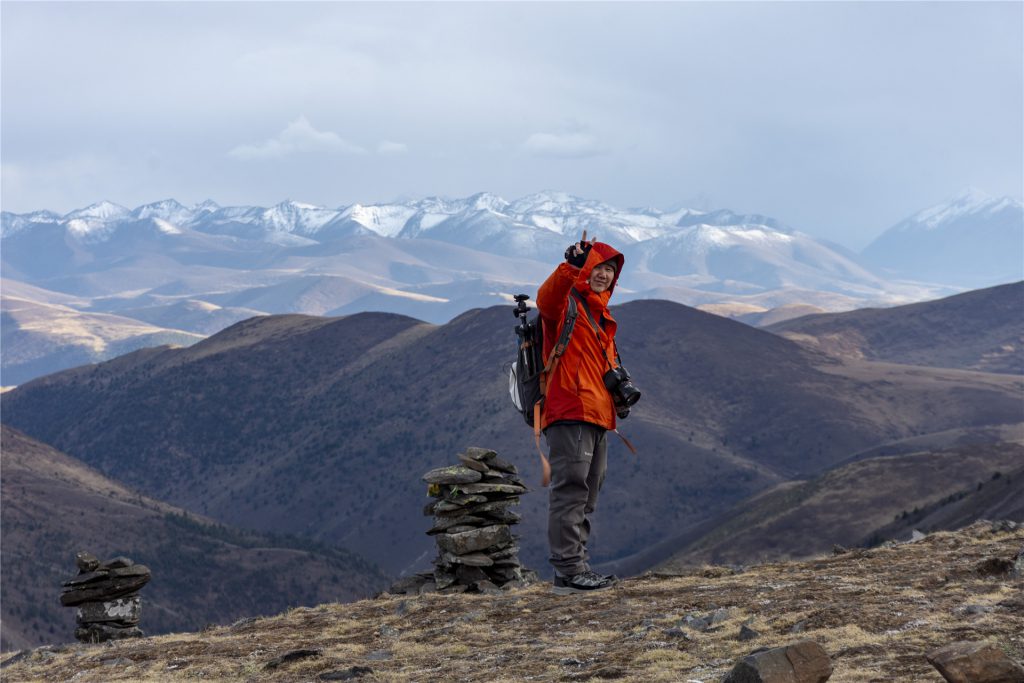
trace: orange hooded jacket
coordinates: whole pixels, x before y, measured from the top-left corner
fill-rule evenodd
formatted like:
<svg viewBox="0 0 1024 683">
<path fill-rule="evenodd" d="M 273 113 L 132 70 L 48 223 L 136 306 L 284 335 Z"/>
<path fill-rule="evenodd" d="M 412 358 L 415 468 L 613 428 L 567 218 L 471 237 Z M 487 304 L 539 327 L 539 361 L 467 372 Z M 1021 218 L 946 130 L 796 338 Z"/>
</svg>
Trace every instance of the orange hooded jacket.
<svg viewBox="0 0 1024 683">
<path fill-rule="evenodd" d="M 615 336 L 617 325 L 608 310 L 607 305 L 624 264 L 624 256 L 608 244 L 595 242 L 583 267 L 578 269 L 566 263 L 560 264 L 541 286 L 536 299 L 545 330 L 543 357 L 548 358 L 564 322 L 567 301 L 573 286 L 584 297 L 594 318 L 604 328 L 596 333 L 581 307 L 570 341 L 552 375 L 548 377 L 541 424 L 542 429 L 555 422 L 564 420 L 588 422 L 612 431 L 616 426 L 616 413 L 611 395 L 604 385 L 603 376 L 616 362 Z M 616 271 L 610 287 L 600 294 L 593 292 L 587 282 L 594 266 L 609 260 L 615 261 Z"/>
</svg>

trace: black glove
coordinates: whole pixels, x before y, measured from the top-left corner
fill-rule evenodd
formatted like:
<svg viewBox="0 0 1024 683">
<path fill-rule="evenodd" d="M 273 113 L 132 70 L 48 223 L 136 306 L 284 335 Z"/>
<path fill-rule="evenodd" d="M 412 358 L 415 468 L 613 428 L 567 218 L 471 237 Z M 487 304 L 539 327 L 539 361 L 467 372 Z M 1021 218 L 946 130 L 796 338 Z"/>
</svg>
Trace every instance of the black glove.
<svg viewBox="0 0 1024 683">
<path fill-rule="evenodd" d="M 589 242 L 580 242 L 569 246 L 566 250 L 564 256 L 566 261 L 572 266 L 576 268 L 582 268 L 586 261 L 590 250 L 593 245 Z"/>
</svg>

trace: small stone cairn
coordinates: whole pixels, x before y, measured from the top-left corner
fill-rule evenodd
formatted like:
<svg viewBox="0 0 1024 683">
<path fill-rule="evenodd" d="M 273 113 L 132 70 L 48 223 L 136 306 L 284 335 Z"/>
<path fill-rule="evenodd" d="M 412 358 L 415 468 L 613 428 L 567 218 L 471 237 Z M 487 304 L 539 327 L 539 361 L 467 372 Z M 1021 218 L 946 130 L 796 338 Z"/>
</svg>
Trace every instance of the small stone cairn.
<svg viewBox="0 0 1024 683">
<path fill-rule="evenodd" d="M 76 556 L 76 564 L 79 570 L 78 576 L 64 582 L 60 599 L 63 606 L 77 606 L 75 638 L 81 642 L 96 643 L 117 639 L 142 637 L 144 633 L 139 627 L 141 602 L 138 592 L 151 579 L 151 572 L 146 566 L 136 564 L 129 558 L 117 557 L 102 563 L 92 554 L 80 551 Z"/>
<path fill-rule="evenodd" d="M 509 508 L 519 504 L 519 496 L 527 491 L 514 465 L 500 458 L 495 451 L 472 446 L 457 456 L 461 464 L 434 469 L 422 476 L 428 487 L 428 495 L 435 499 L 426 505 L 423 514 L 434 517 L 434 524 L 427 533 L 435 536 L 439 551 L 433 573 L 419 574 L 400 580 L 389 589 L 391 593 L 415 594 L 435 591 L 446 594 L 468 592 L 497 593 L 504 589 L 524 586 L 537 580 L 535 572 L 522 568 L 519 558 L 518 537 L 511 533 L 510 527 L 520 521 L 520 516 Z"/>
</svg>

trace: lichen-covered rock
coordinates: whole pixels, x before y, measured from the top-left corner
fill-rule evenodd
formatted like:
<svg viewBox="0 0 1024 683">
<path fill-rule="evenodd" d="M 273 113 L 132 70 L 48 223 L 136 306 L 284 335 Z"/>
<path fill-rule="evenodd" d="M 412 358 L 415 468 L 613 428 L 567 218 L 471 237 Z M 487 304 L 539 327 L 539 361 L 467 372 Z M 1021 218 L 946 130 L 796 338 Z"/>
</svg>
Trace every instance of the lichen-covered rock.
<svg viewBox="0 0 1024 683">
<path fill-rule="evenodd" d="M 949 683 L 1024 683 L 1024 666 L 1010 658 L 994 643 L 985 641 L 979 642 L 960 641 L 929 652 L 925 657 Z"/>
<path fill-rule="evenodd" d="M 90 602 L 79 605 L 76 611 L 76 620 L 78 624 L 101 623 L 113 623 L 127 626 L 139 624 L 140 618 L 140 598 L 136 594 L 132 596 L 99 602 Z"/>
<path fill-rule="evenodd" d="M 461 465 L 437 468 L 426 473 L 422 478 L 427 484 L 458 484 L 478 482 L 482 477 L 481 473 Z"/>
</svg>

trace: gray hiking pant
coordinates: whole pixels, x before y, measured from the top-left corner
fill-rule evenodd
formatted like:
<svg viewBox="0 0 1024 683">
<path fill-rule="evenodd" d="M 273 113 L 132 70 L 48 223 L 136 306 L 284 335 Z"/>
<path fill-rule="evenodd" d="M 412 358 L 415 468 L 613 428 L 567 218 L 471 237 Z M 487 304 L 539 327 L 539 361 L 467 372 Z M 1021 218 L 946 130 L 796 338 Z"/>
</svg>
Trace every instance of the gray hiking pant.
<svg viewBox="0 0 1024 683">
<path fill-rule="evenodd" d="M 591 529 L 590 515 L 594 512 L 607 467 L 607 443 L 605 429 L 586 423 L 556 423 L 546 429 L 545 434 L 550 452 L 551 477 L 549 507 L 548 539 L 551 553 L 549 561 L 560 575 L 571 576 L 589 569 L 587 543 Z"/>
</svg>

